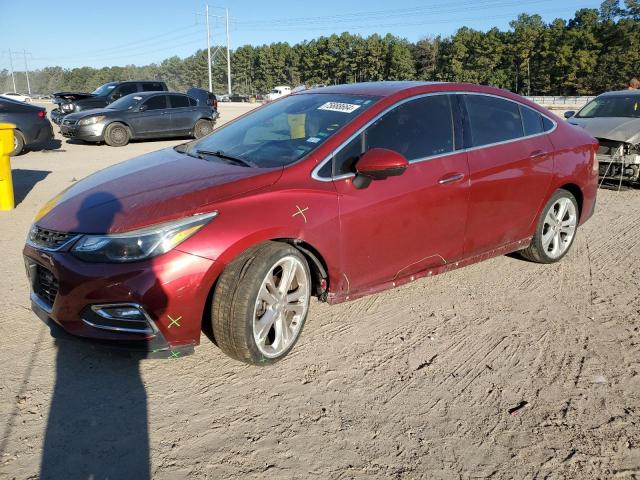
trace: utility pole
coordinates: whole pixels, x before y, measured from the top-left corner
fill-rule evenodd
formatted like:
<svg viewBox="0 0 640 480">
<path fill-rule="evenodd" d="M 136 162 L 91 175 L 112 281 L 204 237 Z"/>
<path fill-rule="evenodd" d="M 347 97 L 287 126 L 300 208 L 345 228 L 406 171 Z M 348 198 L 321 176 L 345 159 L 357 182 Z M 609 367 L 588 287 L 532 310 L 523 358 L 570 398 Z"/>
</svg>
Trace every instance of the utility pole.
<svg viewBox="0 0 640 480">
<path fill-rule="evenodd" d="M 23 49 L 24 60 L 25 68 L 26 79 L 27 83 L 28 91 L 29 96 L 31 96 L 31 92 L 29 78 L 29 71 L 27 63 L 27 54 L 26 50 Z"/>
<path fill-rule="evenodd" d="M 530 67 L 530 58 L 528 55 L 527 60 L 527 76 L 528 74 L 527 84 L 528 96 L 530 96 L 531 95 L 530 84 L 531 86 Z"/>
<path fill-rule="evenodd" d="M 11 72 L 12 79 L 14 92 L 16 92 L 17 94 L 15 79 L 13 64 L 12 59 L 12 53 L 10 49 L 9 50 L 9 57 Z"/>
<path fill-rule="evenodd" d="M 226 31 L 227 53 L 227 66 L 228 94 L 230 95 L 232 94 L 231 87 L 231 75 L 230 52 L 229 29 L 229 13 L 228 8 L 225 8 L 226 16 Z"/>
<path fill-rule="evenodd" d="M 205 11 L 206 22 L 207 32 L 207 46 L 208 68 L 208 79 L 209 91 L 213 93 L 212 82 L 212 76 L 211 53 L 211 42 L 210 37 L 209 14 L 209 7 L 207 3 Z"/>
</svg>

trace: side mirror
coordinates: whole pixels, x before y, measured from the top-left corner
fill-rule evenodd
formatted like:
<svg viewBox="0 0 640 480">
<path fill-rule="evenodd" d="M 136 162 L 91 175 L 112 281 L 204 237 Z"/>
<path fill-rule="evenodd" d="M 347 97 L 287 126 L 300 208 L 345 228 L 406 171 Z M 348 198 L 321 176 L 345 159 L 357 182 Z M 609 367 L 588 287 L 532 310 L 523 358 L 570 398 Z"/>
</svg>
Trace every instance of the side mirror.
<svg viewBox="0 0 640 480">
<path fill-rule="evenodd" d="M 568 119 L 574 116 L 577 113 L 574 111 L 566 111 L 564 114 L 564 118 L 567 119 Z"/>
<path fill-rule="evenodd" d="M 372 180 L 382 180 L 392 176 L 397 176 L 402 174 L 408 168 L 409 164 L 406 158 L 401 154 L 392 150 L 381 148 L 372 148 L 363 154 L 357 162 L 355 166 L 357 174 L 353 182 L 354 186 L 359 189 L 367 188 Z"/>
<path fill-rule="evenodd" d="M 148 108 L 148 106 L 146 105 L 142 105 L 138 108 L 138 112 L 143 112 L 147 110 Z"/>
</svg>

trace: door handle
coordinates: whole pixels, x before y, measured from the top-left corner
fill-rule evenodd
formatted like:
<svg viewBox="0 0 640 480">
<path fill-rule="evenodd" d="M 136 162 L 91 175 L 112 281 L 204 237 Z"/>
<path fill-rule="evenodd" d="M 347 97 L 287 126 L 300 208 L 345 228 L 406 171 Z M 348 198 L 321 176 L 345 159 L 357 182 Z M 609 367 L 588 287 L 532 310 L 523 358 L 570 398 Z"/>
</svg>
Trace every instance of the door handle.
<svg viewBox="0 0 640 480">
<path fill-rule="evenodd" d="M 531 151 L 530 158 L 535 159 L 543 157 L 549 154 L 548 153 L 548 152 L 541 150 L 536 150 L 532 152 Z"/>
<path fill-rule="evenodd" d="M 455 182 L 459 181 L 463 179 L 465 175 L 462 173 L 456 173 L 454 174 L 449 174 L 441 178 L 438 182 L 440 184 L 446 184 Z"/>
</svg>

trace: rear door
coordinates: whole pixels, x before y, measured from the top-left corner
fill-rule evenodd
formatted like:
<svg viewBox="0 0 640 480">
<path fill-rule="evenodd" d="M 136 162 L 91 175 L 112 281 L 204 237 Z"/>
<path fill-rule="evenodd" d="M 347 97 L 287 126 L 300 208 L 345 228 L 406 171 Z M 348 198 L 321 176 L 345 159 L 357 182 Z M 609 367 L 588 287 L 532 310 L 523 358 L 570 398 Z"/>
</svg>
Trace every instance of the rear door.
<svg viewBox="0 0 640 480">
<path fill-rule="evenodd" d="M 470 183 L 470 196 L 465 245 L 465 256 L 477 254 L 523 239 L 528 236 L 550 184 L 553 171 L 553 146 L 543 130 L 543 117 L 532 109 L 516 102 L 495 96 L 478 94 L 467 94 L 463 96 L 466 109 L 466 140 L 471 148 L 469 152 Z"/>
<path fill-rule="evenodd" d="M 172 127 L 172 132 L 178 134 L 185 134 L 190 132 L 193 128 L 197 119 L 197 109 L 195 99 L 191 99 L 194 102 L 190 102 L 190 97 L 182 94 L 169 94 L 171 121 Z"/>
<path fill-rule="evenodd" d="M 129 113 L 130 125 L 134 131 L 134 136 L 142 137 L 161 136 L 171 129 L 171 120 L 168 105 L 167 95 L 163 94 L 159 94 L 150 97 L 145 100 L 142 105 L 147 108 L 143 111 Z"/>
<path fill-rule="evenodd" d="M 417 97 L 401 103 L 376 120 L 334 156 L 334 182 L 339 195 L 341 234 L 340 244 L 345 286 L 341 286 L 348 291 L 365 290 L 461 258 L 463 247 L 468 191 L 468 169 L 466 153 L 458 150 L 462 148 L 461 141 L 456 142 L 456 96 L 447 94 Z M 387 148 L 399 152 L 410 161 L 410 166 L 402 175 L 372 182 L 366 189 L 356 189 L 353 184 L 354 165 L 362 152 L 375 147 Z"/>
</svg>

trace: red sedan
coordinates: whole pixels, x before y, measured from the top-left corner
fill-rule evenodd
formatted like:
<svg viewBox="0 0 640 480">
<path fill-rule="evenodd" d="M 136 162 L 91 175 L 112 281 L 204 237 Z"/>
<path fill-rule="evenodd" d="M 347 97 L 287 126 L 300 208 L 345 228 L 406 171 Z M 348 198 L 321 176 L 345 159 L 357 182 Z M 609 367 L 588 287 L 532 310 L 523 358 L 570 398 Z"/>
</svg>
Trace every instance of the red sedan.
<svg viewBox="0 0 640 480">
<path fill-rule="evenodd" d="M 598 168 L 596 160 L 597 141 L 526 99 L 502 90 L 467 84 L 404 82 L 383 82 L 336 86 L 297 93 L 252 111 L 201 139 L 124 162 L 94 174 L 67 189 L 43 208 L 30 231 L 24 253 L 32 289 L 32 306 L 42 319 L 75 336 L 143 350 L 150 355 L 175 357 L 192 352 L 203 330 L 228 355 L 249 363 L 268 364 L 284 357 L 296 343 L 306 320 L 311 296 L 335 304 L 514 251 L 535 262 L 548 263 L 560 260 L 571 247 L 578 227 L 592 215 L 596 199 Z"/>
</svg>

